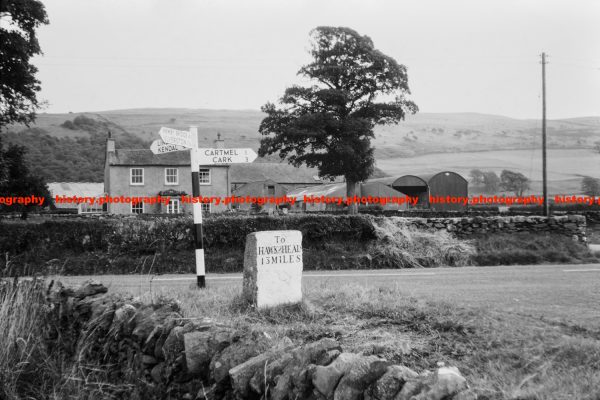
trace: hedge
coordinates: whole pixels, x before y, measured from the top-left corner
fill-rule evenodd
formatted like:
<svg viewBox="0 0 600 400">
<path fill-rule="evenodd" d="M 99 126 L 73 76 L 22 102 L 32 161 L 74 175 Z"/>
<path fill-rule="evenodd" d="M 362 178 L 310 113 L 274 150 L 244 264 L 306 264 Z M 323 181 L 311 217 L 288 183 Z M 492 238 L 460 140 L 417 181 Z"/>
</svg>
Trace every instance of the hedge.
<svg viewBox="0 0 600 400">
<path fill-rule="evenodd" d="M 131 216 L 121 217 L 113 216 L 87 217 L 69 217 L 38 222 L 17 220 L 0 222 L 0 276 L 26 275 L 52 273 L 67 274 L 140 273 L 144 274 L 194 272 L 193 220 L 189 217 Z M 411 267 L 422 265 L 437 266 L 426 263 L 412 263 L 411 259 L 427 258 L 439 248 L 460 247 L 460 243 L 452 242 L 452 246 L 442 245 L 445 238 L 422 234 L 410 235 L 395 248 L 380 237 L 382 224 L 387 218 L 367 215 L 293 214 L 285 216 L 222 215 L 209 217 L 204 220 L 204 240 L 206 260 L 209 272 L 240 272 L 243 268 L 243 257 L 246 235 L 252 232 L 266 230 L 299 230 L 303 233 L 304 263 L 305 269 L 324 270 Z M 479 265 L 559 261 L 550 251 L 561 248 L 555 243 L 568 242 L 570 259 L 574 262 L 593 262 L 585 246 L 572 244 L 570 237 L 541 238 L 528 234 L 509 246 L 499 246 L 513 241 L 503 239 L 477 238 L 463 243 L 476 246 L 478 254 L 472 260 Z M 521 255 L 517 250 L 528 242 L 537 242 L 536 246 L 546 246 Z M 440 256 L 447 259 L 445 265 L 454 265 L 445 253 Z M 404 250 L 402 242 L 412 246 Z"/>
<path fill-rule="evenodd" d="M 64 273 L 119 273 L 140 272 L 149 268 L 148 256 L 158 258 L 154 272 L 189 272 L 189 265 L 193 265 L 193 220 L 187 216 L 176 218 L 155 217 L 151 218 L 113 217 L 63 219 L 50 220 L 39 223 L 16 221 L 0 223 L 0 251 L 4 256 L 0 262 L 0 267 L 5 270 L 10 267 L 13 274 L 41 270 L 55 259 L 54 265 L 68 259 L 67 265 L 59 265 Z M 219 265 L 219 270 L 225 272 L 241 270 L 246 235 L 252 232 L 266 230 L 301 230 L 305 247 L 341 253 L 353 250 L 357 252 L 364 249 L 365 244 L 375 238 L 373 226 L 369 216 L 331 215 L 299 215 L 277 216 L 227 216 L 209 217 L 204 220 L 204 242 L 206 255 L 213 265 Z M 337 267 L 328 264 L 333 257 L 328 257 L 329 261 L 317 260 L 316 264 L 331 268 Z"/>
</svg>

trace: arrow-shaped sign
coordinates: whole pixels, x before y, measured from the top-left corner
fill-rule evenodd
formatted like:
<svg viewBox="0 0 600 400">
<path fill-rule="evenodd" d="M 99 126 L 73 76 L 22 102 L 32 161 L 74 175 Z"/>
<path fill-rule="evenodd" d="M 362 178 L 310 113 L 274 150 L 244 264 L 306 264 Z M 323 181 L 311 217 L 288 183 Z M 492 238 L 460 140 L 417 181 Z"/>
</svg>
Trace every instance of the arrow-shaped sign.
<svg viewBox="0 0 600 400">
<path fill-rule="evenodd" d="M 197 151 L 197 160 L 200 165 L 222 165 L 238 163 L 251 163 L 257 158 L 257 154 L 251 148 L 233 148 L 229 149 L 217 148 L 199 148 Z"/>
<path fill-rule="evenodd" d="M 164 142 L 168 144 L 172 144 L 182 146 L 189 148 L 194 148 L 192 137 L 190 131 L 182 131 L 164 127 L 159 130 L 159 135 Z"/>
<path fill-rule="evenodd" d="M 155 154 L 162 154 L 170 152 L 185 150 L 189 150 L 186 147 L 173 144 L 165 143 L 162 139 L 158 139 L 153 141 L 150 147 L 151 151 Z"/>
</svg>

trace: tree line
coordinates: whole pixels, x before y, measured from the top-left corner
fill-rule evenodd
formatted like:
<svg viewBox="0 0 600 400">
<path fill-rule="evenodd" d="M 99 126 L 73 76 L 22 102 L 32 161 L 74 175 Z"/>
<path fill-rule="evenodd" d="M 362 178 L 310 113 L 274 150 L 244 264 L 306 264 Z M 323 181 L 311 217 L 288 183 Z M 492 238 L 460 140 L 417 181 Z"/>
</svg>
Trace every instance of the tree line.
<svg viewBox="0 0 600 400">
<path fill-rule="evenodd" d="M 502 189 L 506 191 L 512 192 L 517 196 L 521 197 L 530 187 L 530 179 L 521 173 L 508 170 L 502 170 L 500 177 L 493 171 L 483 171 L 479 169 L 472 169 L 470 172 L 471 182 L 473 185 L 482 186 L 485 193 L 495 193 Z M 591 196 L 600 196 L 600 179 L 584 176 L 581 182 L 581 192 L 586 195 Z"/>
</svg>

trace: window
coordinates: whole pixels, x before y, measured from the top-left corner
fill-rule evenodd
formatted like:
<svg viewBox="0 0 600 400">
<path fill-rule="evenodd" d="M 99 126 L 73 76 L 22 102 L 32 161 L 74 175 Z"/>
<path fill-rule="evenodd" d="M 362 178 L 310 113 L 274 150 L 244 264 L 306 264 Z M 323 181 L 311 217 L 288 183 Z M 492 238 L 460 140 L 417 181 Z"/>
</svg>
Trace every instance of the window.
<svg viewBox="0 0 600 400">
<path fill-rule="evenodd" d="M 87 203 L 81 203 L 80 206 L 80 211 L 82 214 L 95 213 L 101 213 L 105 210 L 103 210 L 103 205 L 100 205 L 95 202 L 93 205 L 91 205 Z"/>
<path fill-rule="evenodd" d="M 199 171 L 199 183 L 202 185 L 210 185 L 211 181 L 210 170 L 209 168 L 200 168 Z"/>
<path fill-rule="evenodd" d="M 167 213 L 170 214 L 179 214 L 180 212 L 180 201 L 177 199 L 172 199 L 169 202 L 168 206 L 167 204 Z"/>
<path fill-rule="evenodd" d="M 178 168 L 165 168 L 165 184 L 168 185 L 178 185 Z"/>
<path fill-rule="evenodd" d="M 141 202 L 137 203 L 131 203 L 131 213 L 134 214 L 142 214 L 144 211 L 143 203 Z"/>
<path fill-rule="evenodd" d="M 203 213 L 210 213 L 211 211 L 211 203 L 203 203 L 205 202 L 201 203 L 201 208 Z"/>
<path fill-rule="evenodd" d="M 130 171 L 130 184 L 133 185 L 143 185 L 144 183 L 144 169 L 142 168 L 131 168 Z"/>
<path fill-rule="evenodd" d="M 267 195 L 270 196 L 274 196 L 275 194 L 275 186 L 271 185 L 267 186 Z"/>
</svg>

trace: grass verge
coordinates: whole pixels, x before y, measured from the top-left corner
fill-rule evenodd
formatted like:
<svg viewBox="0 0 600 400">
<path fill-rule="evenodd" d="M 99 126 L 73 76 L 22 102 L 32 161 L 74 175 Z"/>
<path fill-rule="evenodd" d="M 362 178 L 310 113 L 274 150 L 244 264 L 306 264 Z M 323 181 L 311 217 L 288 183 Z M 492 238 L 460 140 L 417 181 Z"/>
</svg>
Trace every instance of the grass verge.
<svg viewBox="0 0 600 400">
<path fill-rule="evenodd" d="M 447 303 L 426 301 L 403 295 L 395 288 L 369 288 L 359 285 L 332 286 L 324 283 L 313 287 L 305 293 L 305 300 L 301 305 L 279 307 L 263 311 L 246 307 L 240 299 L 239 288 L 229 287 L 146 293 L 141 300 L 145 302 L 162 302 L 166 296 L 179 302 L 185 317 L 190 319 L 210 317 L 216 322 L 231 324 L 241 329 L 260 330 L 275 338 L 288 337 L 297 344 L 326 337 L 337 338 L 347 351 L 378 355 L 418 371 L 435 368 L 438 362 L 459 367 L 480 399 L 597 399 L 600 393 L 600 330 L 589 325 L 577 325 L 485 308 L 466 308 Z M 46 345 L 44 327 L 48 326 L 44 284 L 35 281 L 17 283 L 13 281 L 0 285 L 0 398 L 9 400 L 28 399 L 88 398 L 89 390 L 76 390 L 78 383 L 72 381 L 72 369 L 66 368 L 60 353 L 50 351 Z M 102 381 L 102 371 L 96 371 L 95 386 L 110 385 L 109 379 Z"/>
<path fill-rule="evenodd" d="M 475 253 L 472 258 L 475 264 L 483 266 L 525 264 L 560 263 L 588 263 L 599 262 L 600 260 L 591 253 L 587 246 L 562 235 L 546 233 L 531 234 L 523 232 L 510 234 L 497 234 L 474 237 L 472 241 L 476 249 Z"/>
<path fill-rule="evenodd" d="M 288 337 L 297 343 L 332 336 L 341 341 L 345 349 L 366 354 L 376 354 L 419 371 L 435 368 L 438 362 L 458 366 L 481 399 L 598 399 L 600 395 L 600 331 L 593 328 L 483 308 L 466 308 L 447 303 L 425 301 L 405 296 L 392 288 L 368 288 L 358 285 L 350 285 L 334 288 L 324 285 L 314 287 L 305 293 L 305 301 L 301 306 L 281 307 L 265 311 L 249 310 L 240 306 L 239 291 L 231 287 L 211 289 L 200 291 L 192 289 L 176 295 L 187 318 L 209 317 L 219 322 L 232 323 L 240 328 L 264 330 L 274 337 Z"/>
</svg>

